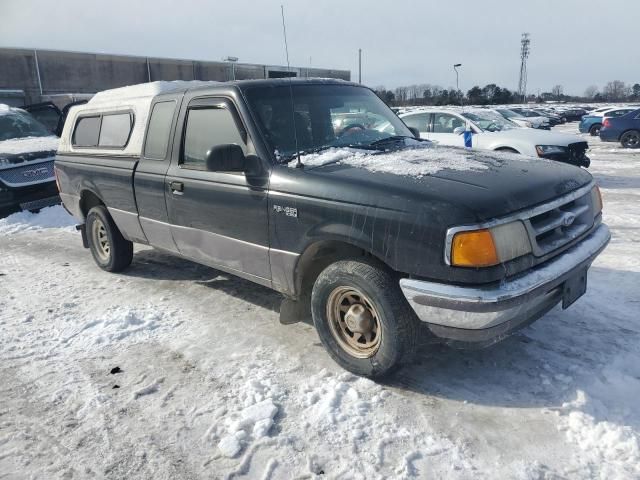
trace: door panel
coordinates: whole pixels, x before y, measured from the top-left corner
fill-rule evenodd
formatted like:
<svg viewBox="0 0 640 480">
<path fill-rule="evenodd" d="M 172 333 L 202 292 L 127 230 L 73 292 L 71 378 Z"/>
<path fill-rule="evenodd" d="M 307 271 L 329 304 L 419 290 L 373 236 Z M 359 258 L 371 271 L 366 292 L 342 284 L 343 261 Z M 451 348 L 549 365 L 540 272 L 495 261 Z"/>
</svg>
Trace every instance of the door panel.
<svg viewBox="0 0 640 480">
<path fill-rule="evenodd" d="M 243 172 L 206 171 L 204 159 L 208 150 L 214 146 L 227 143 L 235 143 L 241 146 L 245 154 L 255 155 L 255 151 L 232 102 L 223 98 L 193 99 L 181 113 L 180 124 L 186 125 L 180 135 L 180 148 L 173 151 L 179 151 L 179 159 L 174 158 L 166 176 L 168 216 L 174 240 L 180 253 L 199 262 L 229 270 L 247 277 L 270 286 L 271 278 L 268 254 L 267 193 L 268 176 L 248 178 Z"/>
<path fill-rule="evenodd" d="M 178 251 L 172 236 L 165 197 L 170 194 L 166 180 L 166 174 L 170 164 L 172 136 L 171 132 L 174 127 L 180 103 L 181 96 L 159 98 L 151 107 L 151 113 L 145 141 L 144 150 L 134 176 L 134 186 L 140 222 L 149 244 L 170 251 Z"/>
</svg>

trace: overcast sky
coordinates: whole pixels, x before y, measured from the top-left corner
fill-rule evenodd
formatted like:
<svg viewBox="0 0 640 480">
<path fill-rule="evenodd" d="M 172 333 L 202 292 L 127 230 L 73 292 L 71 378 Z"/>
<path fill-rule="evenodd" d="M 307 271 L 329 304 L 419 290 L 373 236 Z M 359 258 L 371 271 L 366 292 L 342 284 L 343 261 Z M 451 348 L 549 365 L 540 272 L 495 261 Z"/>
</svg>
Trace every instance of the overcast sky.
<svg viewBox="0 0 640 480">
<path fill-rule="evenodd" d="M 640 55 L 638 51 L 640 0 L 478 0 L 314 1 L 235 0 L 231 1 L 159 0 L 0 0 L 0 46 L 39 48 L 220 61 L 226 55 L 238 56 L 241 62 L 254 63 L 285 64 L 280 5 L 285 5 L 291 65 L 349 69 L 357 81 L 357 50 L 363 48 L 363 83 L 373 87 L 380 85 L 390 87 L 426 82 L 448 88 L 456 85 L 452 63 L 461 63 L 460 88 L 465 91 L 474 85 L 493 83 L 517 90 L 519 70 L 520 35 L 525 31 L 531 33 L 531 53 L 528 64 L 529 92 L 548 91 L 556 84 L 563 85 L 565 93 L 582 94 L 588 85 L 602 86 L 608 81 L 618 79 L 630 83 L 640 83 Z"/>
</svg>

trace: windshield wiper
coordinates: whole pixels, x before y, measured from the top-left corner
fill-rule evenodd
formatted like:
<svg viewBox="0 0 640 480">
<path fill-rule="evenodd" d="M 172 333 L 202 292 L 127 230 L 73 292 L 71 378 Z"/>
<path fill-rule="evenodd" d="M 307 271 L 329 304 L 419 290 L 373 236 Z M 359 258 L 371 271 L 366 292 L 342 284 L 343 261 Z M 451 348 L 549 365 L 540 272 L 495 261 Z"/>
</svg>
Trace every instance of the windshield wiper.
<svg viewBox="0 0 640 480">
<path fill-rule="evenodd" d="M 415 139 L 415 137 L 409 136 L 399 135 L 395 135 L 397 136 L 392 136 L 377 140 L 369 144 L 368 145 L 368 146 L 375 147 L 389 143 L 396 143 L 400 141 L 408 138 L 411 139 Z"/>
<path fill-rule="evenodd" d="M 298 152 L 294 152 L 286 156 L 282 156 L 279 163 L 289 163 L 292 159 L 296 158 L 298 154 L 303 155 L 313 154 L 317 153 L 334 148 L 350 148 L 366 150 L 378 150 L 371 144 L 346 144 L 342 145 L 326 145 L 310 149 L 302 150 Z"/>
</svg>

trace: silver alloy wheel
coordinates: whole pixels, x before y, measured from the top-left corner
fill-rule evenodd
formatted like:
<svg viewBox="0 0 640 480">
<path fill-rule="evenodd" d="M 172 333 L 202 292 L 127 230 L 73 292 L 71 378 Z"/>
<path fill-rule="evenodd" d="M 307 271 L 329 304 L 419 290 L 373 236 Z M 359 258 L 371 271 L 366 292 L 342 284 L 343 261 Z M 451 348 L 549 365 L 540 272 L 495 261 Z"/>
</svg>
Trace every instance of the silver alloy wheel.
<svg viewBox="0 0 640 480">
<path fill-rule="evenodd" d="M 382 333 L 378 312 L 369 298 L 356 288 L 352 287 L 337 287 L 332 291 L 327 300 L 326 313 L 332 335 L 344 351 L 356 358 L 369 358 L 375 354 L 380 346 Z"/>
<path fill-rule="evenodd" d="M 102 262 L 108 262 L 110 258 L 110 244 L 105 225 L 99 217 L 95 217 L 92 223 L 91 233 L 96 255 L 97 255 Z"/>
</svg>

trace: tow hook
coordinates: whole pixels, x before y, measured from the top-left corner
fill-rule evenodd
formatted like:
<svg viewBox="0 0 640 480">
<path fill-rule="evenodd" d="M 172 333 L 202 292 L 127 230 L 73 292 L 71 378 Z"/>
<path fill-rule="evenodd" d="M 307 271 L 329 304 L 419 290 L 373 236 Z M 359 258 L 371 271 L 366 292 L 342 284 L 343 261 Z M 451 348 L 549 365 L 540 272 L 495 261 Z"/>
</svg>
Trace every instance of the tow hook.
<svg viewBox="0 0 640 480">
<path fill-rule="evenodd" d="M 82 239 L 82 243 L 84 248 L 89 248 L 89 245 L 86 232 L 86 224 L 82 224 L 80 225 L 76 225 L 75 227 L 77 231 L 80 231 Z"/>
</svg>

